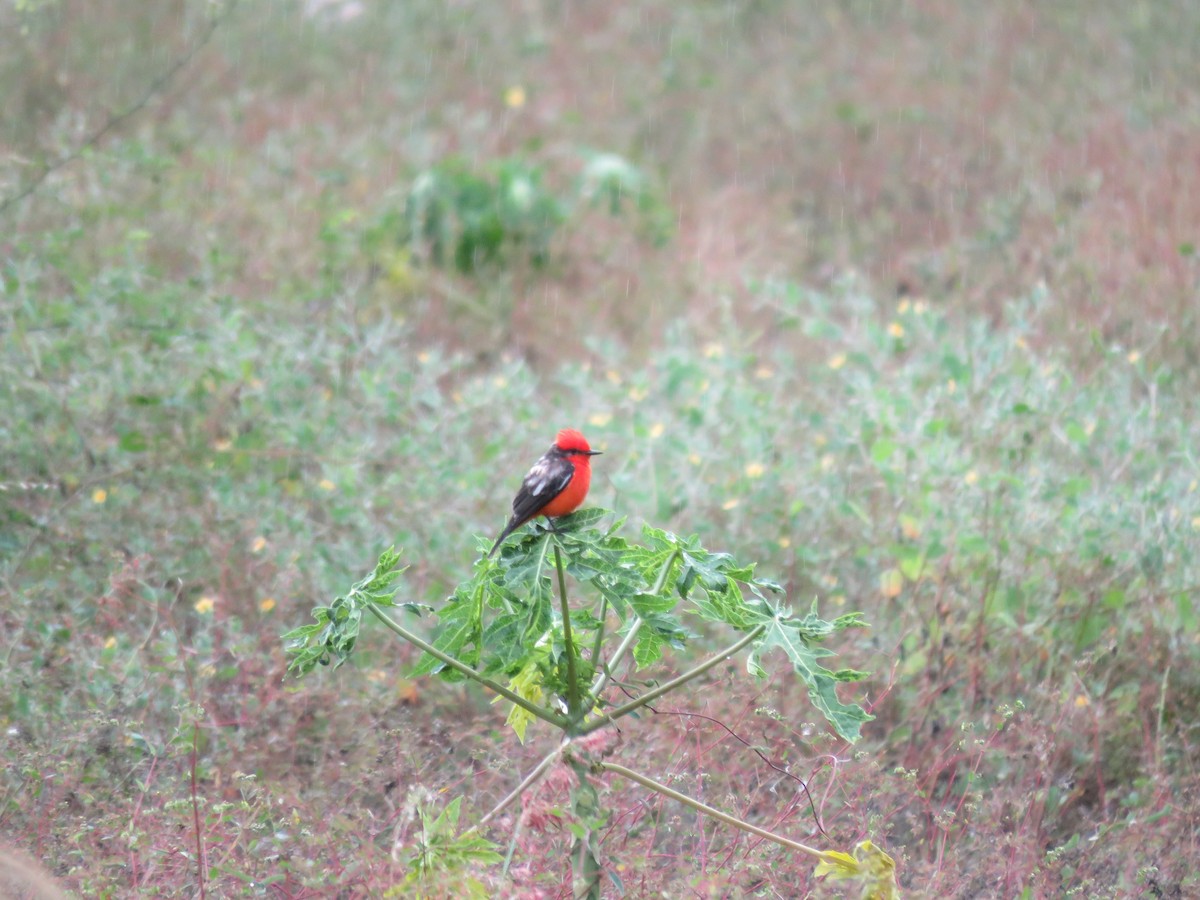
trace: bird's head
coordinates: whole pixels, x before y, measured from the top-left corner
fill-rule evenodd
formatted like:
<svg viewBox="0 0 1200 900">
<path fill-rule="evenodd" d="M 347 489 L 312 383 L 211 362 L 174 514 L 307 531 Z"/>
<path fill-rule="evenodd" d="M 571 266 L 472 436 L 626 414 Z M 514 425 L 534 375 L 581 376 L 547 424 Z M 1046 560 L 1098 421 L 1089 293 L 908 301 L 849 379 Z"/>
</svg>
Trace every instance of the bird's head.
<svg viewBox="0 0 1200 900">
<path fill-rule="evenodd" d="M 592 450 L 587 440 L 579 431 L 572 429 L 562 429 L 558 433 L 554 447 L 564 456 L 581 456 L 585 458 L 596 455 L 600 455 L 601 451 Z"/>
</svg>

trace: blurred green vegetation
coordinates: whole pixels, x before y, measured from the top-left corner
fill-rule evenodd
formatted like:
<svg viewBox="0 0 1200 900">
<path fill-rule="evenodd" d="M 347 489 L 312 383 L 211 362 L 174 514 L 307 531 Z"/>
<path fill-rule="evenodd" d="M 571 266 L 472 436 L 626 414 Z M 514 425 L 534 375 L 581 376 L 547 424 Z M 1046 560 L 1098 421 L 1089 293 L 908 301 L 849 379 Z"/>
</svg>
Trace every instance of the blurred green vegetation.
<svg viewBox="0 0 1200 900">
<path fill-rule="evenodd" d="M 755 290 L 763 314 L 803 338 L 805 353 L 727 328 L 724 342 L 700 342 L 684 328 L 667 333 L 650 365 L 626 365 L 608 348 L 609 369 L 571 363 L 540 374 L 517 361 L 482 370 L 414 340 L 410 327 L 347 303 L 297 319 L 291 302 L 248 305 L 199 294 L 180 304 L 180 288 L 148 277 L 135 244 L 125 267 L 104 269 L 72 300 L 42 304 L 48 271 L 32 256 L 11 266 L 5 284 L 4 403 L 18 413 L 5 422 L 3 578 L 9 679 L 0 713 L 12 727 L 4 821 L 8 832 L 61 827 L 28 793 L 55 764 L 69 765 L 84 815 L 115 814 L 113 786 L 190 750 L 188 722 L 205 728 L 203 766 L 209 777 L 230 766 L 278 776 L 270 736 L 314 701 L 282 689 L 278 631 L 300 621 L 387 541 L 413 546 L 418 599 L 440 602 L 472 560 L 476 534 L 493 532 L 528 456 L 546 441 L 545 421 L 580 425 L 606 452 L 593 489 L 596 501 L 662 526 L 716 536 L 786 573 L 793 595 L 864 608 L 876 628 L 848 659 L 877 673 L 863 693 L 884 725 L 865 734 L 880 757 L 902 759 L 930 741 L 930 722 L 972 721 L 984 709 L 1046 693 L 1104 709 L 1100 733 L 1154 735 L 1152 744 L 1088 761 L 1091 737 L 1078 734 L 1080 762 L 1062 764 L 1062 777 L 1094 764 L 1132 824 L 1153 800 L 1128 793 L 1137 778 L 1167 778 L 1187 758 L 1188 710 L 1196 695 L 1195 548 L 1200 518 L 1191 394 L 1168 367 L 1149 370 L 1135 352 L 1104 347 L 1086 380 L 1072 374 L 1061 353 L 1031 348 L 1025 324 L 997 331 L 983 320 L 957 320 L 923 302 L 881 306 L 850 282 L 833 296 L 774 281 Z M 162 809 L 145 800 L 143 815 L 168 815 L 171 772 L 157 777 Z M 948 784 L 950 795 L 982 790 L 1001 773 L 983 768 L 971 785 Z M 367 665 L 396 670 L 377 640 L 368 640 Z M 933 704 L 920 688 L 934 676 L 948 679 Z M 103 754 L 79 732 L 94 727 L 107 735 Z M 1045 297 L 1026 300 L 1022 319 L 1033 322 Z M 1148 678 L 1158 702 L 1147 710 L 1142 687 Z M 1045 833 L 1069 838 L 1053 820 Z"/>
</svg>

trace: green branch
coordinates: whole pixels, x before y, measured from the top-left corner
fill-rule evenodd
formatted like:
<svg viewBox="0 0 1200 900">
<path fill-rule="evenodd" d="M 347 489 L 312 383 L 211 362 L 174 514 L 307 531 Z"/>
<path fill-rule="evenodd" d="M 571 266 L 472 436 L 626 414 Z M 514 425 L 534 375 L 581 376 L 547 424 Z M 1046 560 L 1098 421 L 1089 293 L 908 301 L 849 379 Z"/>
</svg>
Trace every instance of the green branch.
<svg viewBox="0 0 1200 900">
<path fill-rule="evenodd" d="M 708 805 L 621 765 L 602 761 L 597 761 L 592 764 L 592 770 L 597 773 L 609 770 L 662 795 L 688 806 L 702 813 L 731 826 L 771 841 L 819 860 L 827 860 L 827 852 L 794 841 L 753 825 Z"/>
<path fill-rule="evenodd" d="M 571 742 L 569 737 L 557 748 L 543 758 L 539 763 L 522 781 L 519 785 L 497 804 L 469 830 L 478 830 L 483 828 L 487 823 L 500 814 L 534 784 L 561 755 Z"/>
<path fill-rule="evenodd" d="M 568 678 L 568 715 L 573 722 L 581 715 L 581 706 L 577 676 L 576 651 L 573 639 L 566 589 L 564 569 L 557 541 L 554 545 L 554 552 L 557 569 L 561 612 L 563 626 L 565 650 L 567 656 Z"/>
<path fill-rule="evenodd" d="M 738 652 L 763 634 L 767 626 L 759 625 L 730 647 L 711 657 L 692 669 L 632 700 L 607 712 L 585 725 L 581 733 L 588 734 L 636 710 L 704 673 L 729 657 Z"/>
<path fill-rule="evenodd" d="M 373 604 L 367 604 L 367 608 L 386 626 L 400 637 L 467 677 L 484 686 L 525 710 L 534 716 L 550 723 L 561 729 L 567 727 L 568 719 L 533 703 L 510 689 L 477 672 L 467 665 L 440 650 L 403 627 L 381 611 Z"/>
<path fill-rule="evenodd" d="M 603 595 L 601 603 L 600 613 L 597 618 L 598 625 L 590 659 L 594 667 L 598 669 L 600 667 L 599 658 L 606 634 L 605 623 L 608 611 L 608 597 Z"/>
</svg>

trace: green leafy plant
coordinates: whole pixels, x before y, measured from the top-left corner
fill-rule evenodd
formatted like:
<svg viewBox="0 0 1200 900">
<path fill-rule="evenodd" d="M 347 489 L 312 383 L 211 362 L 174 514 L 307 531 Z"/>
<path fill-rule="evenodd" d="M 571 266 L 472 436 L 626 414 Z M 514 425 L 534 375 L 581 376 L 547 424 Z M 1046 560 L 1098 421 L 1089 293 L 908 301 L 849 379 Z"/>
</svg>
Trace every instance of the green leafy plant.
<svg viewBox="0 0 1200 900">
<path fill-rule="evenodd" d="M 404 853 L 397 854 L 406 864 L 408 873 L 398 891 L 390 891 L 387 896 L 412 896 L 411 892 L 439 876 L 450 872 L 456 879 L 456 895 L 473 900 L 486 900 L 490 895 L 486 886 L 476 878 L 460 878 L 459 873 L 468 865 L 491 865 L 503 861 L 494 844 L 472 832 L 459 833 L 458 824 L 462 797 L 457 797 L 438 812 L 425 796 L 417 796 L 412 803 L 412 815 L 416 820 L 417 828 Z"/>
<path fill-rule="evenodd" d="M 536 269 L 548 261 L 550 239 L 565 216 L 564 202 L 545 186 L 543 169 L 519 160 L 505 159 L 482 173 L 474 170 L 461 160 L 453 157 L 419 174 L 408 191 L 401 228 L 403 242 L 437 265 L 451 265 L 464 275 L 509 260 L 521 253 Z"/>
<path fill-rule="evenodd" d="M 630 209 L 637 213 L 641 234 L 660 247 L 671 235 L 674 225 L 673 214 L 643 170 L 621 155 L 609 152 L 585 151 L 581 154 L 583 164 L 575 189 L 579 201 L 606 209 L 610 216 L 620 216 Z"/>
<path fill-rule="evenodd" d="M 387 209 L 363 229 L 363 247 L 370 260 L 394 280 L 407 281 L 410 261 L 426 261 L 435 266 L 451 268 L 464 275 L 475 275 L 522 263 L 541 270 L 550 260 L 552 239 L 569 219 L 582 217 L 590 208 L 602 208 L 612 217 L 634 214 L 640 232 L 655 244 L 663 243 L 671 232 L 671 214 L 643 171 L 619 154 L 583 151 L 578 176 L 560 189 L 545 167 L 518 157 L 508 157 L 477 167 L 458 157 L 450 157 L 418 173 L 405 193 L 403 207 Z M 335 221 L 321 232 L 328 244 L 327 231 L 340 235 L 346 223 Z"/>
<path fill-rule="evenodd" d="M 539 719 L 562 731 L 563 741 L 477 828 L 515 801 L 561 759 L 578 779 L 570 804 L 575 843 L 572 859 L 575 896 L 599 897 L 603 871 L 597 833 L 608 817 L 592 778 L 601 773 L 617 774 L 711 816 L 814 857 L 828 871 L 845 876 L 852 868 L 889 897 L 894 885 L 889 859 L 884 867 L 877 851 L 856 856 L 815 850 L 740 821 L 633 770 L 604 759 L 612 750 L 590 738 L 748 648 L 747 670 L 758 678 L 766 677 L 762 657 L 774 650 L 782 651 L 833 731 L 848 741 L 857 741 L 862 724 L 872 718 L 860 706 L 839 700 L 835 686 L 866 677 L 853 669 L 828 670 L 821 661 L 834 654 L 821 642 L 840 630 L 866 625 L 858 612 L 823 620 L 815 608 L 800 616 L 783 602 L 783 588 L 727 554 L 705 550 L 696 537 L 685 538 L 645 525 L 638 543 L 619 535 L 620 521 L 607 529 L 598 527 L 609 511 L 590 508 L 558 521 L 553 530 L 534 527 L 506 545 L 497 560 L 485 556 L 485 541 L 472 578 L 460 584 L 441 610 L 397 601 L 400 555 L 393 548 L 383 551 L 373 572 L 328 606 L 314 609 L 314 622 L 283 635 L 292 673 L 301 676 L 324 664 L 342 665 L 353 652 L 365 612 L 425 652 L 413 674 L 477 682 L 514 705 L 508 721 L 523 742 L 528 724 Z M 640 670 L 660 660 L 666 648 L 683 649 L 693 636 L 682 613 L 731 628 L 739 639 L 675 677 L 618 704 L 606 692 L 626 664 Z M 392 618 L 391 611 L 433 612 L 440 621 L 431 642 L 423 639 Z M 588 599 L 568 598 L 568 576 Z"/>
</svg>

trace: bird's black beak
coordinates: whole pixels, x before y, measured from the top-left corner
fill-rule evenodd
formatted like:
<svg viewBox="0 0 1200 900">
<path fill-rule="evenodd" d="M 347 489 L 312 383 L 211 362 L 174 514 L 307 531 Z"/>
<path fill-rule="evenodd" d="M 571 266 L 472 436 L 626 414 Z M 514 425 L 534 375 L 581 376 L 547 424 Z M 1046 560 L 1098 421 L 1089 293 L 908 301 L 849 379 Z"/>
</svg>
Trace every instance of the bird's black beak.
<svg viewBox="0 0 1200 900">
<path fill-rule="evenodd" d="M 585 451 L 586 455 L 591 456 L 602 455 L 602 451 L 593 450 Z"/>
</svg>

